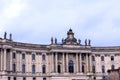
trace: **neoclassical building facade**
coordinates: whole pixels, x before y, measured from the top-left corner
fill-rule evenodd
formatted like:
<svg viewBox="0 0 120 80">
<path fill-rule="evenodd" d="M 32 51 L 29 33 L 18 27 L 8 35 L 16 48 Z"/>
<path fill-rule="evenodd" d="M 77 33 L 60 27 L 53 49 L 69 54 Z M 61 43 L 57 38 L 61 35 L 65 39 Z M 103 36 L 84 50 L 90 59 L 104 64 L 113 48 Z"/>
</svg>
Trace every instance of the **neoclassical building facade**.
<svg viewBox="0 0 120 80">
<path fill-rule="evenodd" d="M 86 39 L 84 44 L 81 44 L 81 40 L 77 40 L 74 36 L 72 29 L 68 29 L 70 30 L 67 33 L 67 38 L 63 39 L 62 40 L 60 44 L 58 44 L 56 37 L 55 39 L 51 38 L 51 44 L 45 45 L 36 44 L 32 44 L 26 43 L 16 42 L 12 40 L 12 36 L 10 33 L 10 37 L 9 39 L 6 37 L 7 33 L 4 34 L 4 38 L 0 38 L 0 80 L 105 80 L 108 75 L 107 70 L 110 69 L 116 69 L 120 67 L 120 48 L 119 46 L 101 47 L 92 47 L 91 45 L 91 41 Z"/>
</svg>

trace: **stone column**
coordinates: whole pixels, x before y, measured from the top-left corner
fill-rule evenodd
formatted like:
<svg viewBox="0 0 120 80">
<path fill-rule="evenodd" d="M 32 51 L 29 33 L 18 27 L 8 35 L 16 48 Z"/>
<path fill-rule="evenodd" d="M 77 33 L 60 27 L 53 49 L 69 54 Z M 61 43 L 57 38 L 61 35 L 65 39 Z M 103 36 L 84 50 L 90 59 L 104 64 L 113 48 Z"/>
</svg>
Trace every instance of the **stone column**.
<svg viewBox="0 0 120 80">
<path fill-rule="evenodd" d="M 92 62 L 91 55 L 89 55 L 89 62 L 90 70 L 89 70 L 91 74 L 92 72 Z"/>
<path fill-rule="evenodd" d="M 1 70 L 1 65 L 2 67 L 1 60 L 1 47 L 0 50 L 0 72 Z"/>
<path fill-rule="evenodd" d="M 78 53 L 76 53 L 76 66 L 75 70 L 77 71 L 74 72 L 78 73 Z"/>
<path fill-rule="evenodd" d="M 88 53 L 86 53 L 86 73 L 88 73 Z"/>
<path fill-rule="evenodd" d="M 56 68 L 55 66 L 56 71 L 55 69 L 56 73 L 58 73 L 58 69 L 57 68 L 58 64 L 56 63 L 58 63 L 57 56 L 57 51 L 55 54 L 55 64 Z"/>
<path fill-rule="evenodd" d="M 68 53 L 66 53 L 66 71 L 68 74 Z"/>
<path fill-rule="evenodd" d="M 4 49 L 4 72 L 6 69 L 6 49 Z"/>
<path fill-rule="evenodd" d="M 81 52 L 79 55 L 80 65 L 79 63 L 80 68 L 79 66 L 80 74 L 82 71 L 82 63 L 81 56 Z"/>
<path fill-rule="evenodd" d="M 55 54 L 51 53 L 51 64 L 52 72 L 54 72 L 54 55 Z"/>
<path fill-rule="evenodd" d="M 62 55 L 62 71 L 64 74 L 65 70 L 65 63 L 64 56 L 64 52 Z"/>
</svg>

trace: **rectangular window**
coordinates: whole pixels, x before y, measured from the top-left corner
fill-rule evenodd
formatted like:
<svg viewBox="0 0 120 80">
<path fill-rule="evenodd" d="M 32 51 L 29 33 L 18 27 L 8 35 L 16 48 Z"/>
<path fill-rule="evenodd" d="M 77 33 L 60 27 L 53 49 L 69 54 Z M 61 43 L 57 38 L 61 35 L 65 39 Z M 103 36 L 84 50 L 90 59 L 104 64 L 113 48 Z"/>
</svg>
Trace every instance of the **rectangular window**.
<svg viewBox="0 0 120 80">
<path fill-rule="evenodd" d="M 16 57 L 16 53 L 13 53 L 13 59 L 17 58 Z"/>
<path fill-rule="evenodd" d="M 92 61 L 95 61 L 95 57 L 93 55 L 92 57 Z"/>
<path fill-rule="evenodd" d="M 101 56 L 101 61 L 104 61 L 104 56 Z"/>
<path fill-rule="evenodd" d="M 92 65 L 92 72 L 95 73 L 95 65 Z"/>
<path fill-rule="evenodd" d="M 81 56 L 83 62 L 85 60 L 85 56 L 83 54 Z"/>
<path fill-rule="evenodd" d="M 57 57 L 58 60 L 61 60 L 62 56 L 61 54 L 58 54 Z"/>
<path fill-rule="evenodd" d="M 105 67 L 106 66 L 102 65 L 102 73 L 105 73 Z"/>
<path fill-rule="evenodd" d="M 114 61 L 114 56 L 111 56 L 111 61 Z"/>
<path fill-rule="evenodd" d="M 9 78 L 8 76 L 8 80 L 11 80 L 10 76 Z"/>
<path fill-rule="evenodd" d="M 16 72 L 16 64 L 13 64 L 13 72 Z"/>
<path fill-rule="evenodd" d="M 32 54 L 32 60 L 35 60 L 35 54 Z"/>
<path fill-rule="evenodd" d="M 12 78 L 15 80 L 16 80 L 16 77 Z"/>
<path fill-rule="evenodd" d="M 32 73 L 35 73 L 35 65 L 32 65 Z"/>
<path fill-rule="evenodd" d="M 36 80 L 35 76 L 34 78 L 33 76 L 33 80 Z"/>
<path fill-rule="evenodd" d="M 26 80 L 25 76 L 24 78 L 23 76 L 23 80 Z"/>
<path fill-rule="evenodd" d="M 25 54 L 22 54 L 22 59 L 25 59 Z"/>
<path fill-rule="evenodd" d="M 45 76 L 43 79 L 44 80 L 46 80 Z"/>
</svg>

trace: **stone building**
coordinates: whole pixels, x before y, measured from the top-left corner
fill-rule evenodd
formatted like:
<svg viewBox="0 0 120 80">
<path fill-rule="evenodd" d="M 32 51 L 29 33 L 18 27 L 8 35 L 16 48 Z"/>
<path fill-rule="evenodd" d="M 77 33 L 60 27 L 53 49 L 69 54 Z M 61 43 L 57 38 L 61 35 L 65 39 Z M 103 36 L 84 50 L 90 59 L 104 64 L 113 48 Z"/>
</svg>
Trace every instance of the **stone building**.
<svg viewBox="0 0 120 80">
<path fill-rule="evenodd" d="M 92 47 L 91 45 L 91 41 L 86 39 L 84 44 L 81 44 L 81 40 L 77 40 L 74 36 L 72 29 L 70 29 L 67 33 L 67 38 L 63 39 L 62 38 L 61 44 L 58 44 L 57 39 L 51 38 L 51 44 L 45 45 L 36 44 L 32 44 L 26 43 L 16 42 L 12 40 L 12 34 L 10 34 L 10 38 L 9 39 L 6 37 L 7 33 L 4 34 L 4 38 L 0 38 L 0 80 L 101 80 L 108 75 L 107 70 L 110 69 L 115 69 L 119 67 L 120 67 L 120 48 L 119 46 L 99 47 Z"/>
</svg>

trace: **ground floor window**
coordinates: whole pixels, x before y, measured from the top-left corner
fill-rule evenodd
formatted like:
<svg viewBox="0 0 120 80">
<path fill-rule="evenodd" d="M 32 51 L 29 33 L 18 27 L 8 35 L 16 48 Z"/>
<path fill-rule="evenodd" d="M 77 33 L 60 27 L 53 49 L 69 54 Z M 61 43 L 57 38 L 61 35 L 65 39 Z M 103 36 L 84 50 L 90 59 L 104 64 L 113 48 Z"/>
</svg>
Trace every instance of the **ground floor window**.
<svg viewBox="0 0 120 80">
<path fill-rule="evenodd" d="M 43 79 L 44 80 L 46 80 L 45 76 Z"/>
<path fill-rule="evenodd" d="M 9 78 L 8 76 L 8 80 L 11 80 L 10 76 Z"/>
<path fill-rule="evenodd" d="M 23 76 L 23 80 L 26 80 L 25 76 L 24 78 Z"/>
<path fill-rule="evenodd" d="M 13 80 L 17 80 L 15 76 L 13 79 Z"/>
<path fill-rule="evenodd" d="M 35 76 L 34 78 L 33 76 L 33 80 L 36 80 Z"/>
</svg>

